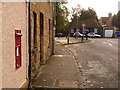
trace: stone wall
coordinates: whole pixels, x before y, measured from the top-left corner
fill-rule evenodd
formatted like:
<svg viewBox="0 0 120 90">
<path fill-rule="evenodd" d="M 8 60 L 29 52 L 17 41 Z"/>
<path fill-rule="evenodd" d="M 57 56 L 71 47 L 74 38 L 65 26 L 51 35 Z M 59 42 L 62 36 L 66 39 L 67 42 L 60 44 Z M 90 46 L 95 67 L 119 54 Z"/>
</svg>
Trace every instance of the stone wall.
<svg viewBox="0 0 120 90">
<path fill-rule="evenodd" d="M 41 64 L 45 64 L 48 58 L 51 56 L 52 52 L 52 45 L 53 47 L 52 40 L 52 35 L 53 37 L 52 33 L 53 29 L 52 31 L 53 18 L 52 20 L 53 16 L 52 7 L 52 3 L 48 2 L 32 2 L 30 5 L 30 23 L 31 27 L 30 25 L 31 31 L 31 61 L 32 59 L 31 64 L 31 71 L 32 69 L 31 77 L 32 79 L 36 76 L 40 69 L 39 69 L 41 65 Z M 34 16 L 33 12 L 36 13 L 37 17 L 36 24 L 36 38 L 37 42 L 35 46 L 34 42 L 34 30 L 35 32 L 34 27 Z M 41 36 L 41 31 L 40 27 L 41 27 L 40 25 L 41 21 L 40 23 L 41 18 L 40 17 L 40 13 L 44 14 L 43 15 L 44 21 L 43 19 L 44 24 L 43 29 L 43 33 Z M 50 32 L 49 29 L 49 20 L 50 22 Z"/>
</svg>

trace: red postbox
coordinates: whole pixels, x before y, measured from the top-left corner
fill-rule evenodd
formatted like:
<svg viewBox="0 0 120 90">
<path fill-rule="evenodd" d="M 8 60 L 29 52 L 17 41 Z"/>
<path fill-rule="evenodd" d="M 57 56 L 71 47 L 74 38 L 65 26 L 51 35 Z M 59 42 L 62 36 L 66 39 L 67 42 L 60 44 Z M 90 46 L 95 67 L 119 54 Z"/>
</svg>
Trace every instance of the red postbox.
<svg viewBox="0 0 120 90">
<path fill-rule="evenodd" d="M 16 65 L 16 69 L 19 69 L 21 66 L 21 39 L 22 33 L 21 35 L 21 30 L 15 30 L 15 58 L 16 62 L 15 60 Z"/>
</svg>

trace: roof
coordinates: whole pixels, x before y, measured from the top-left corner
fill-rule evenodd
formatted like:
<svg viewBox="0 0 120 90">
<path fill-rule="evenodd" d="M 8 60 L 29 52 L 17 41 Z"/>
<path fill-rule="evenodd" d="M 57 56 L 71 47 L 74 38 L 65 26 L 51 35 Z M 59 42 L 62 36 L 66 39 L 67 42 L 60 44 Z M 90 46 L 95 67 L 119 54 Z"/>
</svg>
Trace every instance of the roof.
<svg viewBox="0 0 120 90">
<path fill-rule="evenodd" d="M 106 23 L 109 18 L 110 17 L 101 17 L 102 23 Z"/>
<path fill-rule="evenodd" d="M 86 28 L 95 28 L 95 27 L 101 27 L 100 23 L 96 19 L 88 19 L 88 20 L 79 20 L 77 25 L 77 21 L 72 24 L 71 26 L 71 28 L 77 28 L 77 27 L 82 28 L 82 23 L 85 22 L 85 26 Z M 77 26 L 78 25 L 78 26 Z"/>
</svg>

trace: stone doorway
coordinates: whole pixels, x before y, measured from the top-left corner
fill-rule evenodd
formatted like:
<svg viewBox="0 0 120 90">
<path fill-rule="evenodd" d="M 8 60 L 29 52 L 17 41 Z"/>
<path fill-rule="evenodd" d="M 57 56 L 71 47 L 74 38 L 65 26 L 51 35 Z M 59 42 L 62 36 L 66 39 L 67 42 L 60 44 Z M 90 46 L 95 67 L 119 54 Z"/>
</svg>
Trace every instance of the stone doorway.
<svg viewBox="0 0 120 90">
<path fill-rule="evenodd" d="M 43 61 L 44 55 L 44 14 L 40 12 L 40 64 L 43 64 L 45 62 Z"/>
</svg>

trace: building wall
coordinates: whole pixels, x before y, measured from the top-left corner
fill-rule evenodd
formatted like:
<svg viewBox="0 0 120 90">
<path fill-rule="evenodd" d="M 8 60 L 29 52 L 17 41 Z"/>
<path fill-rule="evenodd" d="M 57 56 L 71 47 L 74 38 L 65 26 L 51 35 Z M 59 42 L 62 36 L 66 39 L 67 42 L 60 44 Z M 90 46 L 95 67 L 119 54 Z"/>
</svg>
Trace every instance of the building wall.
<svg viewBox="0 0 120 90">
<path fill-rule="evenodd" d="M 2 4 L 0 0 L 0 72 L 2 72 Z M 2 86 L 2 73 L 0 73 L 0 90 L 1 90 Z"/>
<path fill-rule="evenodd" d="M 112 22 L 112 18 L 109 18 L 106 23 L 107 27 L 113 27 Z"/>
<path fill-rule="evenodd" d="M 102 26 L 102 16 L 99 20 L 99 22 Z"/>
<path fill-rule="evenodd" d="M 2 4 L 2 16 L 2 48 L 2 77 L 3 81 L 2 82 L 2 87 L 5 88 L 18 88 L 22 87 L 22 85 L 26 82 L 27 78 L 28 56 L 27 58 L 28 54 L 27 39 L 27 29 L 28 31 L 27 22 L 27 7 L 25 2 L 17 2 L 15 3 L 5 2 L 3 3 Z M 22 61 L 22 66 L 17 70 L 16 71 L 15 62 L 15 30 L 21 30 L 22 34 L 21 41 Z"/>
<path fill-rule="evenodd" d="M 32 67 L 31 65 L 32 71 L 32 78 L 34 78 L 36 74 L 37 74 L 39 70 L 40 64 L 45 64 L 47 60 L 50 56 L 52 53 L 52 35 L 53 37 L 52 32 L 52 25 L 53 23 L 52 16 L 53 18 L 52 13 L 53 15 L 52 10 L 52 3 L 46 2 L 36 2 L 38 3 L 32 2 L 30 6 L 31 8 L 30 16 L 31 18 L 31 23 L 30 21 L 31 25 L 30 27 L 31 29 L 31 57 L 32 63 L 31 61 Z M 37 27 L 36 25 L 37 35 L 36 33 L 37 39 L 37 43 L 35 48 L 34 45 L 34 34 L 33 36 L 34 32 L 34 17 L 33 12 L 36 13 L 37 17 L 37 22 L 36 20 Z M 41 18 L 40 17 L 40 13 L 42 13 L 44 18 L 44 21 L 43 34 L 41 37 L 40 34 L 41 34 L 40 29 L 41 25 L 40 27 L 40 22 Z M 50 20 L 50 33 L 49 30 L 49 18 Z M 40 40 L 42 39 L 42 43 L 41 41 L 42 44 L 40 44 Z M 40 55 L 44 56 L 43 57 L 42 59 Z M 41 51 L 42 49 L 42 53 Z"/>
</svg>

